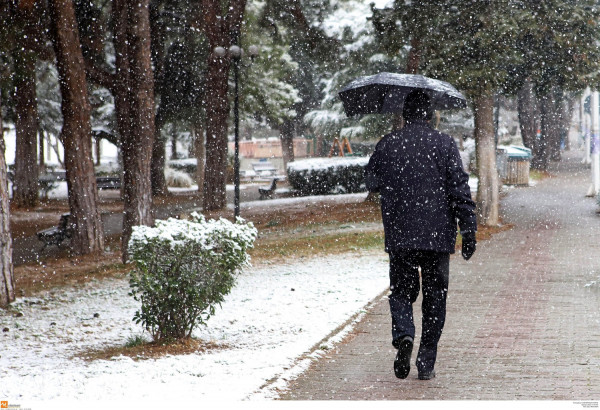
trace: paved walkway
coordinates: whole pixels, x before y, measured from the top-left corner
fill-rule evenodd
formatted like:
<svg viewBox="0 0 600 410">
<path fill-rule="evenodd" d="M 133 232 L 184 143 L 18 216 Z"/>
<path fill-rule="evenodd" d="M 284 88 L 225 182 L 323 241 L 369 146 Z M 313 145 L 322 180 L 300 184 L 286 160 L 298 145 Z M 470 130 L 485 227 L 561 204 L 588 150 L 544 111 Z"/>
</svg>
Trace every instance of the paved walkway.
<svg viewBox="0 0 600 410">
<path fill-rule="evenodd" d="M 418 399 L 439 400 L 600 400 L 600 215 L 596 214 L 597 206 L 592 198 L 584 198 L 590 184 L 590 171 L 579 163 L 579 157 L 572 155 L 552 170 L 553 176 L 532 187 L 511 189 L 502 200 L 502 213 L 505 222 L 515 224 L 514 229 L 498 234 L 491 240 L 479 243 L 475 256 L 468 263 L 456 256 L 452 258 L 446 326 L 439 347 L 436 379 L 419 382 L 414 364 L 416 347 L 413 354 L 411 374 L 404 380 L 395 379 L 392 368 L 395 352 L 390 343 L 390 321 L 387 297 L 379 299 L 349 336 L 289 385 L 289 391 L 282 393 L 282 399 L 313 400 L 409 400 Z M 415 306 L 415 321 L 420 335 L 420 298 Z"/>
</svg>

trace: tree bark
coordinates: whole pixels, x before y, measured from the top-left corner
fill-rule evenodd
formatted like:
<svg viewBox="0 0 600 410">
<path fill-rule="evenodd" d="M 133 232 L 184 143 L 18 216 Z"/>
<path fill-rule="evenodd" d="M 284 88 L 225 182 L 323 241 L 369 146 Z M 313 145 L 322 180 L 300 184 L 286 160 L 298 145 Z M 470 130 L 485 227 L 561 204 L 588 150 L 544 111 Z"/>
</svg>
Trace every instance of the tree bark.
<svg viewBox="0 0 600 410">
<path fill-rule="evenodd" d="M 322 134 L 318 133 L 316 137 L 316 141 L 315 156 L 317 157 L 321 157 L 325 155 L 324 152 L 324 138 Z"/>
<path fill-rule="evenodd" d="M 287 165 L 289 162 L 293 162 L 295 158 L 294 153 L 294 122 L 291 120 L 286 120 L 282 126 L 281 131 L 281 137 L 282 151 L 284 167 L 285 172 L 287 173 Z"/>
<path fill-rule="evenodd" d="M 519 125 L 524 146 L 533 150 L 536 142 L 536 138 L 539 120 L 537 113 L 537 104 L 534 92 L 533 91 L 533 85 L 530 81 L 526 81 L 522 88 L 518 92 L 517 98 Z"/>
<path fill-rule="evenodd" d="M 168 190 L 165 175 L 166 152 L 165 141 L 161 134 L 161 127 L 157 122 L 156 126 L 152 153 L 151 176 L 152 196 L 164 196 L 168 195 Z"/>
<path fill-rule="evenodd" d="M 229 112 L 228 87 L 229 70 L 231 62 L 228 56 L 220 58 L 213 53 L 209 56 L 208 64 L 205 97 L 206 95 L 206 164 L 205 171 L 203 207 L 205 211 L 221 209 L 226 205 L 227 144 L 227 121 Z M 221 0 L 202 0 L 203 24 L 209 43 L 210 51 L 218 46 L 227 48 L 239 39 L 239 34 L 247 0 L 232 0 L 228 2 L 228 7 L 223 7 Z M 222 14 L 221 10 L 226 10 L 226 15 Z"/>
<path fill-rule="evenodd" d="M 71 220 L 74 226 L 71 244 L 73 251 L 77 254 L 101 253 L 104 248 L 104 235 L 100 212 L 98 205 L 99 200 L 92 156 L 92 135 L 90 121 L 91 108 L 88 100 L 85 66 L 81 50 L 76 19 L 72 0 L 50 0 L 48 4 L 51 18 L 52 36 L 57 63 L 62 100 L 63 127 L 62 132 L 65 156 L 65 162 Z"/>
<path fill-rule="evenodd" d="M 38 130 L 38 162 L 39 170 L 44 170 L 45 166 L 45 131 L 41 130 Z"/>
<path fill-rule="evenodd" d="M 195 136 L 194 140 L 195 148 L 195 152 L 197 161 L 196 180 L 198 187 L 198 192 L 200 195 L 201 202 L 203 199 L 205 174 L 206 154 L 205 140 L 204 129 L 200 121 L 197 121 L 194 125 L 194 132 Z"/>
<path fill-rule="evenodd" d="M 555 123 L 554 118 L 555 113 L 554 106 L 554 99 L 551 93 L 548 92 L 539 98 L 540 102 L 540 111 L 541 135 L 535 148 L 534 155 L 533 167 L 540 170 L 547 170 L 551 155 L 551 144 L 555 138 L 553 134 L 557 131 L 554 128 Z"/>
<path fill-rule="evenodd" d="M 164 47 L 166 36 L 166 29 L 160 17 L 159 2 L 151 2 L 150 7 L 151 52 L 151 59 L 154 69 L 154 87 L 155 97 L 160 91 L 160 84 L 163 78 L 165 54 Z M 164 196 L 168 195 L 168 190 L 164 172 L 166 159 L 166 152 L 165 141 L 162 137 L 161 132 L 163 125 L 162 119 L 157 116 L 155 118 L 155 130 L 152 155 L 151 174 L 152 196 Z"/>
<path fill-rule="evenodd" d="M 35 54 L 23 47 L 14 52 L 15 68 L 14 82 L 15 86 L 14 96 L 16 116 L 15 120 L 16 136 L 16 142 L 15 165 L 13 187 L 13 203 L 18 207 L 33 207 L 37 205 L 39 197 L 38 175 L 39 173 L 37 151 L 38 118 L 36 93 Z"/>
<path fill-rule="evenodd" d="M 413 37 L 411 40 L 411 48 L 410 48 L 407 60 L 407 66 L 406 73 L 411 74 L 416 74 L 419 72 L 419 68 L 420 64 L 422 51 L 421 40 L 418 38 Z"/>
<path fill-rule="evenodd" d="M 549 153 L 549 159 L 552 161 L 561 161 L 561 147 L 562 133 L 564 122 L 563 116 L 564 114 L 563 106 L 564 98 L 564 93 L 562 89 L 556 88 L 552 94 L 553 98 L 552 99 L 550 123 L 551 132 L 550 130 Z"/>
<path fill-rule="evenodd" d="M 1 99 L 0 102 L 0 308 L 6 308 L 9 304 L 15 300 L 15 285 L 12 258 L 12 239 L 10 229 L 10 215 L 7 168 L 5 160 L 5 145 L 3 131 L 3 126 L 1 112 Z M 2 93 L 0 91 L 0 99 Z"/>
<path fill-rule="evenodd" d="M 478 225 L 495 226 L 499 224 L 499 187 L 498 174 L 496 162 L 496 150 L 494 138 L 493 113 L 494 105 L 494 98 L 490 95 L 484 95 L 476 97 L 474 103 L 476 152 L 478 177 L 477 211 Z"/>
<path fill-rule="evenodd" d="M 207 150 L 205 173 L 203 201 L 203 207 L 205 211 L 209 211 L 223 208 L 226 204 L 226 195 L 227 141 L 227 122 L 229 111 L 228 92 L 228 75 L 230 63 L 227 59 L 222 59 L 212 55 L 209 60 L 206 91 L 206 111 L 207 119 L 206 152 Z M 217 47 L 211 43 L 211 48 Z"/>
<path fill-rule="evenodd" d="M 117 76 L 119 80 L 115 101 L 119 118 L 118 125 L 122 143 L 124 216 L 122 242 L 122 261 L 128 262 L 128 245 L 134 225 L 153 225 L 152 206 L 151 165 L 155 125 L 154 100 L 154 81 L 151 60 L 149 9 L 149 0 L 134 1 L 130 0 L 115 0 L 113 8 L 115 27 L 114 38 L 116 54 Z"/>
</svg>

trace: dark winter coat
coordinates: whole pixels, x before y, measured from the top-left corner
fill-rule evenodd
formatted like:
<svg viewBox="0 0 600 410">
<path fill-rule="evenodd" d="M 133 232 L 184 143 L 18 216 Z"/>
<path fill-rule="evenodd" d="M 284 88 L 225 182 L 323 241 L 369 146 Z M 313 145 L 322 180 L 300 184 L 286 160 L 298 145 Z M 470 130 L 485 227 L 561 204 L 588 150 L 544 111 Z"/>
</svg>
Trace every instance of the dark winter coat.
<svg viewBox="0 0 600 410">
<path fill-rule="evenodd" d="M 380 191 L 382 215 L 385 235 L 385 246 L 387 252 L 403 249 L 429 250 L 439 252 L 454 253 L 457 230 L 457 220 L 462 232 L 477 230 L 475 204 L 471 197 L 467 174 L 464 170 L 458 149 L 453 138 L 431 128 L 426 121 L 413 121 L 404 127 L 385 136 L 379 142 L 365 170 L 367 188 L 371 191 Z"/>
</svg>

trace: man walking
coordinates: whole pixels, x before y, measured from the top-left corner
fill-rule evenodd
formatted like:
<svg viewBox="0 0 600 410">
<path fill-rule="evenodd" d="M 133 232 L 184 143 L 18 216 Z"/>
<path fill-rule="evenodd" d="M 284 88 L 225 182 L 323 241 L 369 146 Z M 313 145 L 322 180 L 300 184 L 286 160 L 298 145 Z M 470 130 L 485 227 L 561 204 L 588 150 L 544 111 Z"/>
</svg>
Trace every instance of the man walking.
<svg viewBox="0 0 600 410">
<path fill-rule="evenodd" d="M 381 139 L 366 168 L 366 184 L 370 192 L 380 192 L 382 216 L 385 235 L 385 248 L 390 258 L 390 295 L 389 300 L 392 319 L 392 343 L 398 350 L 394 364 L 395 375 L 402 380 L 408 376 L 415 332 L 412 306 L 420 292 L 419 269 L 421 274 L 423 295 L 422 310 L 422 334 L 416 361 L 419 379 L 428 380 L 435 377 L 434 367 L 437 354 L 437 345 L 441 335 L 445 320 L 449 273 L 449 258 L 455 247 L 458 221 L 462 237 L 462 256 L 468 260 L 476 250 L 476 227 L 475 204 L 471 197 L 467 174 L 464 170 L 458 149 L 453 138 L 431 128 L 428 123 L 432 114 L 430 97 L 422 90 L 415 90 L 407 95 L 402 113 L 406 124 L 401 130 L 396 130 Z"/>
</svg>

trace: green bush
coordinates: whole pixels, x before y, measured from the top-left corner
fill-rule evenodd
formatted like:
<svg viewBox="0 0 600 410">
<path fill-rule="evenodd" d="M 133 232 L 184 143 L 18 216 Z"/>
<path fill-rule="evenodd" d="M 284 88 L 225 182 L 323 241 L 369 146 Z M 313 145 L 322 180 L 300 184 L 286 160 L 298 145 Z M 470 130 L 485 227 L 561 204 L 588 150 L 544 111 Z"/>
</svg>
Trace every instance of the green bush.
<svg viewBox="0 0 600 410">
<path fill-rule="evenodd" d="M 156 342 L 170 342 L 174 340 L 191 337 L 192 332 L 197 325 L 204 324 L 215 311 L 215 306 L 221 304 L 234 285 L 237 272 L 249 262 L 247 250 L 252 247 L 257 235 L 257 231 L 252 224 L 238 218 L 235 224 L 226 220 L 207 220 L 201 215 L 193 213 L 189 221 L 176 219 L 158 220 L 155 227 L 135 226 L 129 244 L 130 260 L 136 264 L 130 276 L 130 294 L 137 301 L 141 302 L 141 308 L 135 314 L 133 320 L 147 329 Z"/>
<path fill-rule="evenodd" d="M 315 158 L 297 161 L 289 163 L 287 168 L 289 182 L 293 189 L 302 195 L 323 195 L 333 193 L 349 193 L 362 192 L 366 190 L 364 179 L 364 169 L 368 162 L 369 157 L 336 157 L 334 158 Z"/>
<path fill-rule="evenodd" d="M 173 160 L 168 161 L 168 167 L 178 171 L 184 172 L 188 174 L 193 177 L 196 175 L 197 170 L 197 166 L 196 159 L 192 158 L 191 159 L 187 159 Z"/>
</svg>

